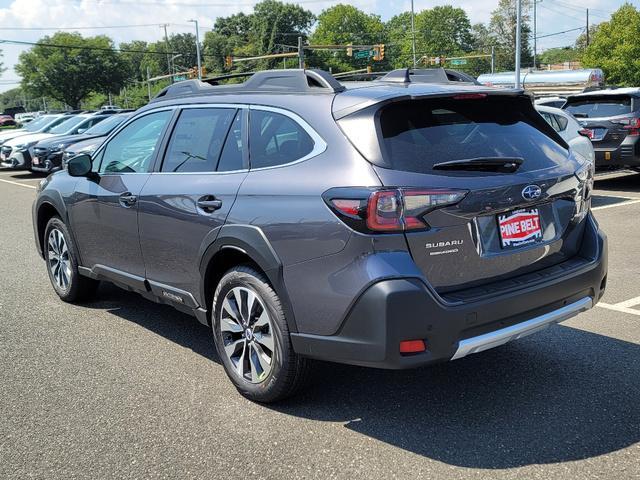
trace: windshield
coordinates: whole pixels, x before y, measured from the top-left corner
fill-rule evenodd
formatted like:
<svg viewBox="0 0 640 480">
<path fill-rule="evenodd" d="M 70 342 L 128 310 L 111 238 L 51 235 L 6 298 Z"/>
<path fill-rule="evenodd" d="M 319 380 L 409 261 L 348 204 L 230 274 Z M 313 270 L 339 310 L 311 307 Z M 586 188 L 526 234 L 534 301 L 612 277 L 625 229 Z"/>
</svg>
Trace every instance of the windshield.
<svg viewBox="0 0 640 480">
<path fill-rule="evenodd" d="M 55 117 L 47 116 L 44 116 L 37 118 L 32 121 L 25 126 L 25 130 L 33 132 L 37 130 L 53 119 Z"/>
<path fill-rule="evenodd" d="M 631 97 L 624 95 L 607 95 L 598 97 L 580 97 L 573 99 L 569 99 L 565 109 L 577 117 L 590 118 L 599 118 L 619 116 L 632 113 L 632 106 Z"/>
<path fill-rule="evenodd" d="M 567 151 L 541 130 L 545 125 L 541 126 L 531 114 L 533 110 L 521 100 L 488 96 L 481 99 L 465 99 L 445 98 L 396 102 L 383 109 L 379 119 L 382 135 L 382 149 L 386 164 L 392 169 L 421 173 L 434 173 L 433 164 L 454 161 L 480 159 L 522 158 L 524 162 L 518 171 L 530 171 L 550 167 L 566 161 Z"/>
<path fill-rule="evenodd" d="M 84 133 L 88 135 L 105 135 L 109 133 L 117 126 L 129 117 L 129 115 L 113 115 L 96 125 L 86 130 Z"/>
<path fill-rule="evenodd" d="M 41 129 L 41 131 L 46 133 L 49 132 L 58 125 L 64 122 L 69 118 L 65 116 L 61 116 L 52 121 L 52 122 L 48 123 L 46 127 Z"/>
<path fill-rule="evenodd" d="M 51 129 L 48 133 L 55 134 L 62 134 L 67 132 L 71 130 L 86 120 L 86 117 L 77 116 L 68 119 Z"/>
</svg>

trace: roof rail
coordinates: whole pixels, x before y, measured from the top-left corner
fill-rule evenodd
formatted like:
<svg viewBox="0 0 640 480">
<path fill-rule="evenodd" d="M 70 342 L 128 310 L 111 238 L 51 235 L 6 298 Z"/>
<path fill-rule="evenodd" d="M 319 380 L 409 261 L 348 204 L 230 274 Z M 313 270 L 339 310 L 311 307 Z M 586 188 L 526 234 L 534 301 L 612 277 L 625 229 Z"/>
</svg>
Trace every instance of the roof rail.
<svg viewBox="0 0 640 480">
<path fill-rule="evenodd" d="M 327 72 L 315 69 L 284 69 L 282 70 L 271 70 L 225 75 L 208 79 L 204 81 L 196 80 L 189 80 L 176 83 L 165 88 L 155 96 L 152 102 L 181 96 L 210 95 L 234 93 L 338 93 L 346 89 L 340 83 Z M 220 80 L 250 76 L 244 83 L 219 85 Z"/>
<path fill-rule="evenodd" d="M 443 68 L 423 69 L 413 69 L 406 68 L 402 69 L 397 69 L 390 72 L 377 80 L 384 82 L 399 83 L 407 84 L 410 83 L 438 83 L 442 84 L 463 82 L 466 83 L 479 84 L 475 78 L 463 72 Z"/>
</svg>

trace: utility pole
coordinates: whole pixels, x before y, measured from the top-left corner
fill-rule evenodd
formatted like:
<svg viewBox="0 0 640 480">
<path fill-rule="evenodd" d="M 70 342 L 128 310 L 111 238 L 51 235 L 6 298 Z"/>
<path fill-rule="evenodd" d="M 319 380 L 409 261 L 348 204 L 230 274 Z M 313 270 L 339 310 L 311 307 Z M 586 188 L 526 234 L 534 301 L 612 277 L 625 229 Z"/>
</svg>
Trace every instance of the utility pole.
<svg viewBox="0 0 640 480">
<path fill-rule="evenodd" d="M 491 73 L 494 73 L 495 71 L 495 46 L 491 46 Z"/>
<path fill-rule="evenodd" d="M 202 78 L 201 56 L 200 52 L 199 37 L 198 20 L 192 19 L 188 21 L 191 22 L 195 24 L 196 40 L 196 47 L 197 61 L 198 75 L 198 79 L 201 80 Z"/>
<path fill-rule="evenodd" d="M 171 74 L 173 70 L 172 69 L 170 56 L 169 49 L 169 42 L 168 38 L 167 29 L 168 24 L 162 24 L 161 26 L 164 30 L 166 53 L 168 69 L 168 73 Z M 173 78 L 171 78 L 171 83 L 173 83 Z"/>
<path fill-rule="evenodd" d="M 589 10 L 587 7 L 586 12 L 586 46 L 589 46 L 590 41 L 589 26 Z"/>
<path fill-rule="evenodd" d="M 515 88 L 520 88 L 521 86 L 520 76 L 521 64 L 521 0 L 516 0 L 516 36 L 515 43 L 516 41 L 515 50 Z"/>
<path fill-rule="evenodd" d="M 414 0 L 411 0 L 411 22 L 412 40 L 412 44 L 413 64 L 413 68 L 415 69 L 417 65 L 416 56 L 416 41 L 415 32 L 414 9 Z"/>
<path fill-rule="evenodd" d="M 533 3 L 533 44 L 534 42 L 533 49 L 533 63 L 534 71 L 537 67 L 537 4 L 543 0 L 534 0 Z"/>
<path fill-rule="evenodd" d="M 151 92 L 150 73 L 150 67 L 147 66 L 147 78 L 148 94 L 148 98 L 150 102 L 151 100 Z"/>
<path fill-rule="evenodd" d="M 299 67 L 300 69 L 304 69 L 304 57 L 303 40 L 301 36 L 299 36 L 298 39 L 298 51 Z"/>
</svg>

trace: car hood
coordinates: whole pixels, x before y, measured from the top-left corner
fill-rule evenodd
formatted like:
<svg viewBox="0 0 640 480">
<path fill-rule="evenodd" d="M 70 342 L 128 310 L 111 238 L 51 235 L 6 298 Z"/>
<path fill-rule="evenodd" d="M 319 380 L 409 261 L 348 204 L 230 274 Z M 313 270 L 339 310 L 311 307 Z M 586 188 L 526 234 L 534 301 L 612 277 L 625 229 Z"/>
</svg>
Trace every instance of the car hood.
<svg viewBox="0 0 640 480">
<path fill-rule="evenodd" d="M 83 134 L 75 134 L 71 135 L 63 135 L 55 136 L 51 138 L 46 138 L 38 142 L 37 146 L 44 148 L 53 148 L 59 146 L 65 147 L 68 145 L 82 141 L 94 138 L 95 136 Z"/>
<path fill-rule="evenodd" d="M 22 135 L 18 137 L 12 139 L 4 143 L 5 146 L 9 146 L 14 147 L 21 144 L 28 143 L 36 142 L 46 138 L 54 137 L 54 135 L 49 133 L 33 133 L 35 134 Z"/>
<path fill-rule="evenodd" d="M 21 135 L 30 134 L 31 132 L 26 131 L 23 129 L 17 129 L 13 130 L 10 130 L 4 131 L 0 133 L 0 141 L 5 141 L 7 140 Z"/>
<path fill-rule="evenodd" d="M 106 139 L 106 136 L 101 136 L 99 137 L 93 137 L 89 139 L 74 143 L 66 147 L 66 151 L 76 153 L 83 152 L 93 152 Z"/>
</svg>

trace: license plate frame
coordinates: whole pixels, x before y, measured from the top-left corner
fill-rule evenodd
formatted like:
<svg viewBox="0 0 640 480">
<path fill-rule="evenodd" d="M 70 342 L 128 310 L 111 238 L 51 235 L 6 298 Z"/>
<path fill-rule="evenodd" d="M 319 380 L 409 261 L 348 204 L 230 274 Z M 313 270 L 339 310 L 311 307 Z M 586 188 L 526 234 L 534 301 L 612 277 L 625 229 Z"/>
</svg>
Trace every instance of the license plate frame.
<svg viewBox="0 0 640 480">
<path fill-rule="evenodd" d="M 496 216 L 498 227 L 498 233 L 500 241 L 500 245 L 502 249 L 516 249 L 524 246 L 542 242 L 543 238 L 543 234 L 542 223 L 540 217 L 540 209 L 533 207 L 531 208 L 522 208 L 510 211 Z"/>
</svg>

